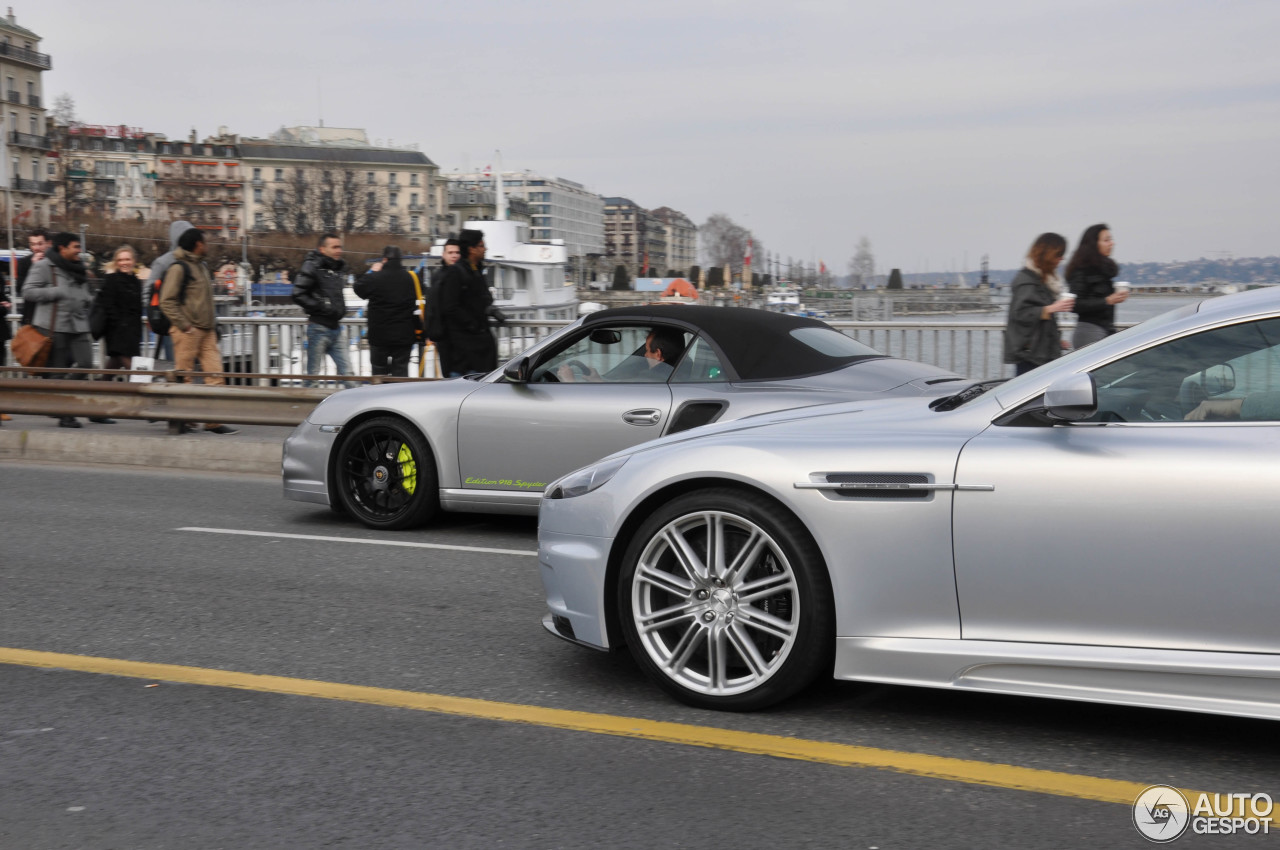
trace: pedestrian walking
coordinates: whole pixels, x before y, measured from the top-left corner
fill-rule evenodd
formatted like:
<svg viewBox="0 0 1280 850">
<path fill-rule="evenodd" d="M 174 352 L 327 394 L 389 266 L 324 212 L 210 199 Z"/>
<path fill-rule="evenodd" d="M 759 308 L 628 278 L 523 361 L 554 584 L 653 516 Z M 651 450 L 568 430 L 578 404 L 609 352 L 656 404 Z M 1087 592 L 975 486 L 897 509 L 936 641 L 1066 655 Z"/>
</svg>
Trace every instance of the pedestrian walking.
<svg viewBox="0 0 1280 850">
<path fill-rule="evenodd" d="M 197 228 L 191 228 L 181 235 L 171 263 L 164 276 L 160 294 L 160 308 L 171 323 L 170 335 L 173 341 L 175 368 L 179 371 L 194 371 L 197 361 L 202 371 L 209 373 L 203 380 L 205 385 L 224 385 L 222 357 L 217 341 L 216 319 L 211 278 L 203 260 L 207 252 L 204 234 Z M 235 434 L 238 430 L 220 423 L 205 423 L 204 430 L 218 434 Z"/>
<path fill-rule="evenodd" d="M 461 255 L 461 245 L 457 238 L 448 238 L 443 246 L 441 265 L 437 267 L 431 277 L 431 285 L 426 297 L 425 334 L 434 346 L 437 370 L 443 377 L 450 377 L 451 373 L 443 322 L 441 318 L 440 294 L 443 288 L 440 283 L 446 269 L 460 261 Z"/>
<path fill-rule="evenodd" d="M 1065 254 L 1067 242 L 1060 234 L 1044 233 L 1037 238 L 1030 249 L 1025 265 L 1013 278 L 1004 341 L 1004 362 L 1014 364 L 1017 376 L 1058 358 L 1066 345 L 1056 321 L 1056 314 L 1071 309 L 1071 298 L 1062 298 L 1063 284 L 1056 272 Z"/>
<path fill-rule="evenodd" d="M 12 299 L 17 296 L 11 294 L 8 272 L 12 265 L 6 265 L 0 272 L 0 368 L 8 364 L 8 342 L 11 336 L 9 328 L 8 316 L 12 306 Z M 5 413 L 0 413 L 0 423 L 11 420 L 10 416 Z"/>
<path fill-rule="evenodd" d="M 346 312 L 344 289 L 348 268 L 343 256 L 342 240 L 336 234 L 326 233 L 320 239 L 316 249 L 309 252 L 293 284 L 292 298 L 306 313 L 309 319 L 307 330 L 307 375 L 312 376 L 322 373 L 326 354 L 332 359 L 339 375 L 352 375 L 345 337 L 340 323 Z M 313 386 L 315 381 L 307 380 L 305 386 Z"/>
<path fill-rule="evenodd" d="M 31 270 L 36 263 L 43 259 L 51 244 L 51 237 L 48 231 L 43 228 L 36 228 L 28 233 L 28 246 L 31 252 L 28 256 L 19 258 L 17 265 L 17 279 L 13 291 L 14 296 L 21 294 Z M 23 295 L 24 302 L 21 311 L 21 324 L 28 325 L 32 323 L 32 315 L 35 309 L 35 303 L 28 303 Z"/>
<path fill-rule="evenodd" d="M 189 221 L 177 220 L 171 223 L 169 230 L 170 250 L 156 259 L 151 266 L 147 281 L 148 305 L 160 312 L 159 299 L 159 291 L 163 283 L 165 275 L 174 261 L 180 237 L 185 233 L 196 228 Z M 172 340 L 167 331 L 163 332 L 152 326 L 151 331 L 157 334 L 152 356 L 156 359 L 171 359 L 173 355 Z"/>
<path fill-rule="evenodd" d="M 62 232 L 55 235 L 43 259 L 33 264 L 23 287 L 23 300 L 32 304 L 31 324 L 53 340 L 48 363 L 50 368 L 93 368 L 92 340 L 89 331 L 89 311 L 92 299 L 88 281 L 89 273 L 80 258 L 81 244 L 79 237 L 73 233 Z M 81 424 L 74 416 L 59 417 L 59 427 L 80 428 Z M 89 421 L 102 424 L 114 424 L 114 420 L 103 417 L 92 417 Z"/>
<path fill-rule="evenodd" d="M 97 297 L 106 316 L 106 327 L 103 339 L 106 354 L 105 369 L 131 369 L 133 357 L 139 356 L 142 333 L 142 282 L 137 275 L 136 252 L 132 246 L 122 244 L 114 253 Z"/>
<path fill-rule="evenodd" d="M 417 301 L 421 283 L 415 281 L 413 273 L 403 267 L 401 250 L 395 246 L 388 246 L 381 257 L 354 285 L 355 294 L 368 301 L 367 316 L 369 348 L 372 374 L 407 377 L 412 349 L 423 331 Z"/>
<path fill-rule="evenodd" d="M 1081 348 L 1115 333 L 1115 305 L 1126 301 L 1129 293 L 1116 291 L 1113 282 L 1120 269 L 1111 256 L 1114 249 L 1114 240 L 1109 226 L 1102 222 L 1086 229 L 1066 268 L 1067 284 L 1076 297 L 1074 311 L 1079 318 L 1073 337 L 1074 347 Z"/>
<path fill-rule="evenodd" d="M 493 300 L 483 273 L 483 263 L 486 251 L 483 232 L 478 230 L 463 230 L 458 237 L 463 258 L 457 263 L 445 268 L 440 278 L 439 309 L 449 364 L 449 378 L 471 373 L 492 371 L 497 365 L 497 343 L 489 328 L 489 312 Z"/>
</svg>

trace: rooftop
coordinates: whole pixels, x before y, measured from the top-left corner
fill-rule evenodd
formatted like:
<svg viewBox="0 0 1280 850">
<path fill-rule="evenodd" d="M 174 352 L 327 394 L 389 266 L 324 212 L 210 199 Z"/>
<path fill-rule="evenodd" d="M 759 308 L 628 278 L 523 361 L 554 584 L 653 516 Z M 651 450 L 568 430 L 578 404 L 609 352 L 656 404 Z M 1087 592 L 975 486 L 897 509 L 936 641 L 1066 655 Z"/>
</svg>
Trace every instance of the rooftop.
<svg viewBox="0 0 1280 850">
<path fill-rule="evenodd" d="M 29 29 L 18 25 L 12 7 L 9 7 L 6 16 L 0 17 L 0 32 L 12 32 L 31 39 L 38 41 L 41 37 Z"/>
</svg>

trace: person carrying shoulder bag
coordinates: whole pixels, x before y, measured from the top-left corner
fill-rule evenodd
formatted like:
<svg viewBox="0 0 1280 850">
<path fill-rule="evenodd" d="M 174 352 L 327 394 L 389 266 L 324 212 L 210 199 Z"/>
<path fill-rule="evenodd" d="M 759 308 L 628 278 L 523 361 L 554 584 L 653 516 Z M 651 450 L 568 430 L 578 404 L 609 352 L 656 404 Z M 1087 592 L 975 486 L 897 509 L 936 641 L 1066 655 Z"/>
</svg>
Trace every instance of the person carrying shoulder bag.
<svg viewBox="0 0 1280 850">
<path fill-rule="evenodd" d="M 53 237 L 52 248 L 43 259 L 33 265 L 23 287 L 23 300 L 35 305 L 31 324 L 46 335 L 52 335 L 52 347 L 48 364 L 52 368 L 93 368 L 93 355 L 89 321 L 89 311 L 93 299 L 88 284 L 88 271 L 80 259 L 81 245 L 78 235 L 62 231 Z M 82 425 L 72 416 L 59 417 L 60 427 L 78 428 Z M 102 417 L 92 417 L 91 422 L 111 424 L 115 421 Z"/>
</svg>

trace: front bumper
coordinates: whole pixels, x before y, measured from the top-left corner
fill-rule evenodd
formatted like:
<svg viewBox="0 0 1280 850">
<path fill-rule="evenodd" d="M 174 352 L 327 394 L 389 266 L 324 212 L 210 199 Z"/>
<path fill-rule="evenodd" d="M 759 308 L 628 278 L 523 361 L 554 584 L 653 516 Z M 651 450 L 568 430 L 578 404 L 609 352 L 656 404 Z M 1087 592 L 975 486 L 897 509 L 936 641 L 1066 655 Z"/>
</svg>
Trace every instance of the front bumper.
<svg viewBox="0 0 1280 850">
<path fill-rule="evenodd" d="M 544 500 L 540 511 L 538 561 L 549 613 L 543 622 L 548 630 L 559 637 L 597 649 L 609 650 L 606 608 L 605 585 L 609 553 L 612 545 L 612 538 L 583 535 L 556 530 L 557 520 L 567 511 L 565 505 L 575 500 Z"/>
<path fill-rule="evenodd" d="M 328 462 L 337 434 L 321 431 L 319 425 L 304 420 L 284 442 L 282 461 L 282 478 L 285 499 L 331 505 L 327 487 L 327 476 Z"/>
</svg>

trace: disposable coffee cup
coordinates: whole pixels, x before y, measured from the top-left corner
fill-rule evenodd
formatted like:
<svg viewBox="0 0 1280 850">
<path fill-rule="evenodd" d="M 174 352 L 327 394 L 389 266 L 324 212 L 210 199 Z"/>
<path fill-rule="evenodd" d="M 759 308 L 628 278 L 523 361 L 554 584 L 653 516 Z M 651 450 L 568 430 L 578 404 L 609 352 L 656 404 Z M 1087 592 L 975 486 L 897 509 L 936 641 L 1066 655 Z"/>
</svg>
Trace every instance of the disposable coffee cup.
<svg viewBox="0 0 1280 850">
<path fill-rule="evenodd" d="M 1068 311 L 1074 312 L 1074 303 L 1077 297 L 1074 292 L 1067 291 L 1060 294 L 1059 298 L 1069 302 Z"/>
<path fill-rule="evenodd" d="M 1125 281 L 1118 281 L 1113 284 L 1114 291 L 1121 293 L 1129 293 L 1132 287 L 1130 283 Z"/>
</svg>

